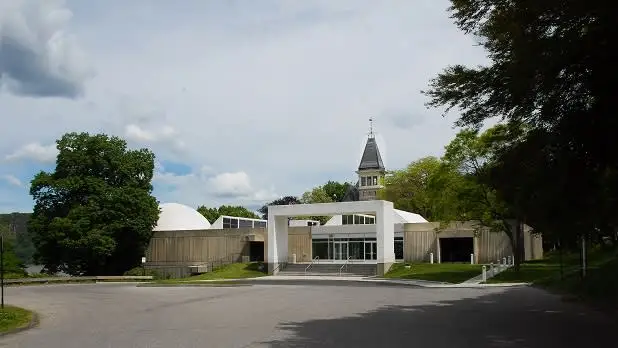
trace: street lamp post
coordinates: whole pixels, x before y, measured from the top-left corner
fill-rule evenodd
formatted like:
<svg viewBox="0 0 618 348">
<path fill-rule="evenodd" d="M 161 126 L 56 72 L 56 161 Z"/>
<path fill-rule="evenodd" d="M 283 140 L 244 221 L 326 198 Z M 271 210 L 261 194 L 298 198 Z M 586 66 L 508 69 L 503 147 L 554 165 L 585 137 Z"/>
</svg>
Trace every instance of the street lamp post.
<svg viewBox="0 0 618 348">
<path fill-rule="evenodd" d="M 4 235 L 0 233 L 0 286 L 1 290 L 0 301 L 0 309 L 4 309 Z"/>
</svg>

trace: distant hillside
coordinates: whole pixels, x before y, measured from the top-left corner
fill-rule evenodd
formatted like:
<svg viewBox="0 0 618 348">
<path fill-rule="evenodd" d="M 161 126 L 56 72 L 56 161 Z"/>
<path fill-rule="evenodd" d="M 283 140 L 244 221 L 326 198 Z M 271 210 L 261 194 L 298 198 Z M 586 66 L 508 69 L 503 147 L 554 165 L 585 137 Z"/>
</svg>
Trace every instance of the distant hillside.
<svg viewBox="0 0 618 348">
<path fill-rule="evenodd" d="M 6 235 L 14 236 L 21 233 L 27 233 L 27 224 L 31 213 L 10 213 L 6 214 L 0 214 L 0 233 L 6 233 Z"/>
<path fill-rule="evenodd" d="M 13 246 L 11 248 L 17 257 L 23 264 L 28 265 L 32 264 L 33 260 L 32 258 L 35 250 L 30 234 L 28 232 L 27 226 L 31 213 L 10 213 L 8 214 L 0 214 L 0 231 L 6 238 L 4 243 L 9 243 Z"/>
</svg>

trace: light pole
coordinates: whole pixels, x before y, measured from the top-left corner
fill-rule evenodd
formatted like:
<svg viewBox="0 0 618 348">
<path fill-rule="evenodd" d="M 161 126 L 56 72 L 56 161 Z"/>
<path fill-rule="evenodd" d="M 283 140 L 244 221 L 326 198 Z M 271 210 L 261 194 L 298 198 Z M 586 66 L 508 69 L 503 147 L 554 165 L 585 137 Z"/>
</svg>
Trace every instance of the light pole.
<svg viewBox="0 0 618 348">
<path fill-rule="evenodd" d="M 4 235 L 0 233 L 0 284 L 1 292 L 0 309 L 4 310 Z"/>
</svg>

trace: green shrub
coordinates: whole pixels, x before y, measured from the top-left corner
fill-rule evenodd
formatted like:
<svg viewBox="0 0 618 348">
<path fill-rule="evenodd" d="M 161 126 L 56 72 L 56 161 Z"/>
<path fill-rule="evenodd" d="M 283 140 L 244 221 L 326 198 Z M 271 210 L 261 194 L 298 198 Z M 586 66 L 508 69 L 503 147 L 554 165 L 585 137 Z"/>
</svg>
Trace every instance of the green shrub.
<svg viewBox="0 0 618 348">
<path fill-rule="evenodd" d="M 141 267 L 136 267 L 134 268 L 129 270 L 124 273 L 125 276 L 152 276 L 154 280 L 155 279 L 165 279 L 166 277 L 162 274 L 154 270 L 150 269 L 145 269 Z"/>
</svg>

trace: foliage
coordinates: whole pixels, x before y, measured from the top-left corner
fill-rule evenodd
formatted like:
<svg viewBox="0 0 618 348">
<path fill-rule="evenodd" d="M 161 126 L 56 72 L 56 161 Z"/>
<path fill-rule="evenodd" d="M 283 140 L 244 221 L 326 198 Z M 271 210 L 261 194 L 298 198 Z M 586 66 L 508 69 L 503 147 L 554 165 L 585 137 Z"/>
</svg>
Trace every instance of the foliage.
<svg viewBox="0 0 618 348">
<path fill-rule="evenodd" d="M 303 193 L 300 199 L 301 203 L 305 204 L 318 203 L 330 203 L 335 201 L 330 197 L 326 191 L 323 186 L 318 186 L 309 191 Z"/>
<path fill-rule="evenodd" d="M 0 309 L 0 333 L 5 333 L 17 329 L 27 327 L 30 323 L 33 316 L 32 312 L 23 308 L 12 306 L 7 305 L 4 309 Z"/>
<path fill-rule="evenodd" d="M 618 91 L 613 70 L 617 55 L 611 48 L 617 44 L 612 2 L 608 1 L 564 1 L 554 0 L 530 2 L 487 0 L 452 0 L 451 12 L 458 27 L 466 33 L 474 35 L 488 54 L 489 64 L 474 68 L 458 65 L 449 67 L 432 81 L 426 94 L 430 97 L 430 106 L 461 110 L 461 114 L 455 125 L 477 129 L 487 120 L 497 118 L 502 119 L 503 138 L 493 143 L 500 146 L 491 149 L 492 159 L 481 164 L 474 173 L 495 202 L 500 202 L 498 212 L 503 216 L 509 215 L 530 225 L 560 246 L 576 246 L 580 236 L 598 243 L 608 239 L 618 244 L 618 217 L 615 212 L 618 201 L 618 123 L 615 116 L 617 108 L 614 98 Z"/>
<path fill-rule="evenodd" d="M 4 246 L 3 255 L 3 265 L 5 274 L 11 274 L 21 276 L 26 276 L 25 266 L 21 259 L 16 255 L 15 251 L 14 242 L 12 238 L 4 238 L 3 248 Z"/>
<path fill-rule="evenodd" d="M 35 257 L 51 274 L 61 270 L 72 275 L 94 275 L 121 274 L 139 264 L 157 221 L 159 212 L 158 203 L 151 194 L 154 165 L 154 154 L 147 149 L 129 150 L 124 140 L 102 134 L 92 135 L 85 133 L 67 133 L 57 142 L 58 154 L 55 170 L 51 173 L 39 172 L 31 182 L 30 193 L 36 202 L 28 227 L 37 250 Z"/>
<path fill-rule="evenodd" d="M 353 184 L 346 182 L 342 183 L 334 181 L 328 181 L 327 183 L 321 186 L 325 193 L 327 197 L 331 198 L 333 202 L 342 202 L 348 190 Z"/>
<path fill-rule="evenodd" d="M 266 204 L 259 209 L 258 212 L 262 214 L 262 219 L 267 220 L 268 218 L 268 206 L 271 205 L 284 205 L 301 204 L 301 202 L 297 197 L 293 196 L 287 196 L 280 198 Z"/>
<path fill-rule="evenodd" d="M 8 214 L 0 214 L 0 233 L 12 241 L 15 254 L 21 261 L 22 263 L 27 265 L 33 263 L 33 255 L 35 251 L 31 236 L 27 229 L 27 225 L 31 214 L 29 213 L 12 213 Z"/>
<path fill-rule="evenodd" d="M 155 279 L 165 279 L 165 277 L 160 273 L 155 270 L 141 267 L 135 267 L 123 273 L 124 276 L 152 276 L 154 280 Z"/>
<path fill-rule="evenodd" d="M 253 212 L 244 207 L 240 206 L 223 205 L 217 208 L 209 208 L 205 206 L 201 206 L 197 208 L 197 211 L 203 215 L 210 223 L 214 223 L 220 216 L 229 216 L 250 218 L 257 219 L 261 218 Z"/>
<path fill-rule="evenodd" d="M 397 209 L 418 213 L 430 221 L 440 219 L 440 203 L 437 199 L 440 193 L 442 187 L 438 188 L 436 185 L 438 182 L 438 176 L 442 175 L 441 168 L 441 161 L 435 157 L 425 157 L 409 164 L 405 169 L 392 171 L 386 176 L 384 188 L 380 191 L 378 196 L 382 199 L 392 201 Z M 448 186 L 447 182 L 441 182 L 441 186 Z"/>
</svg>

